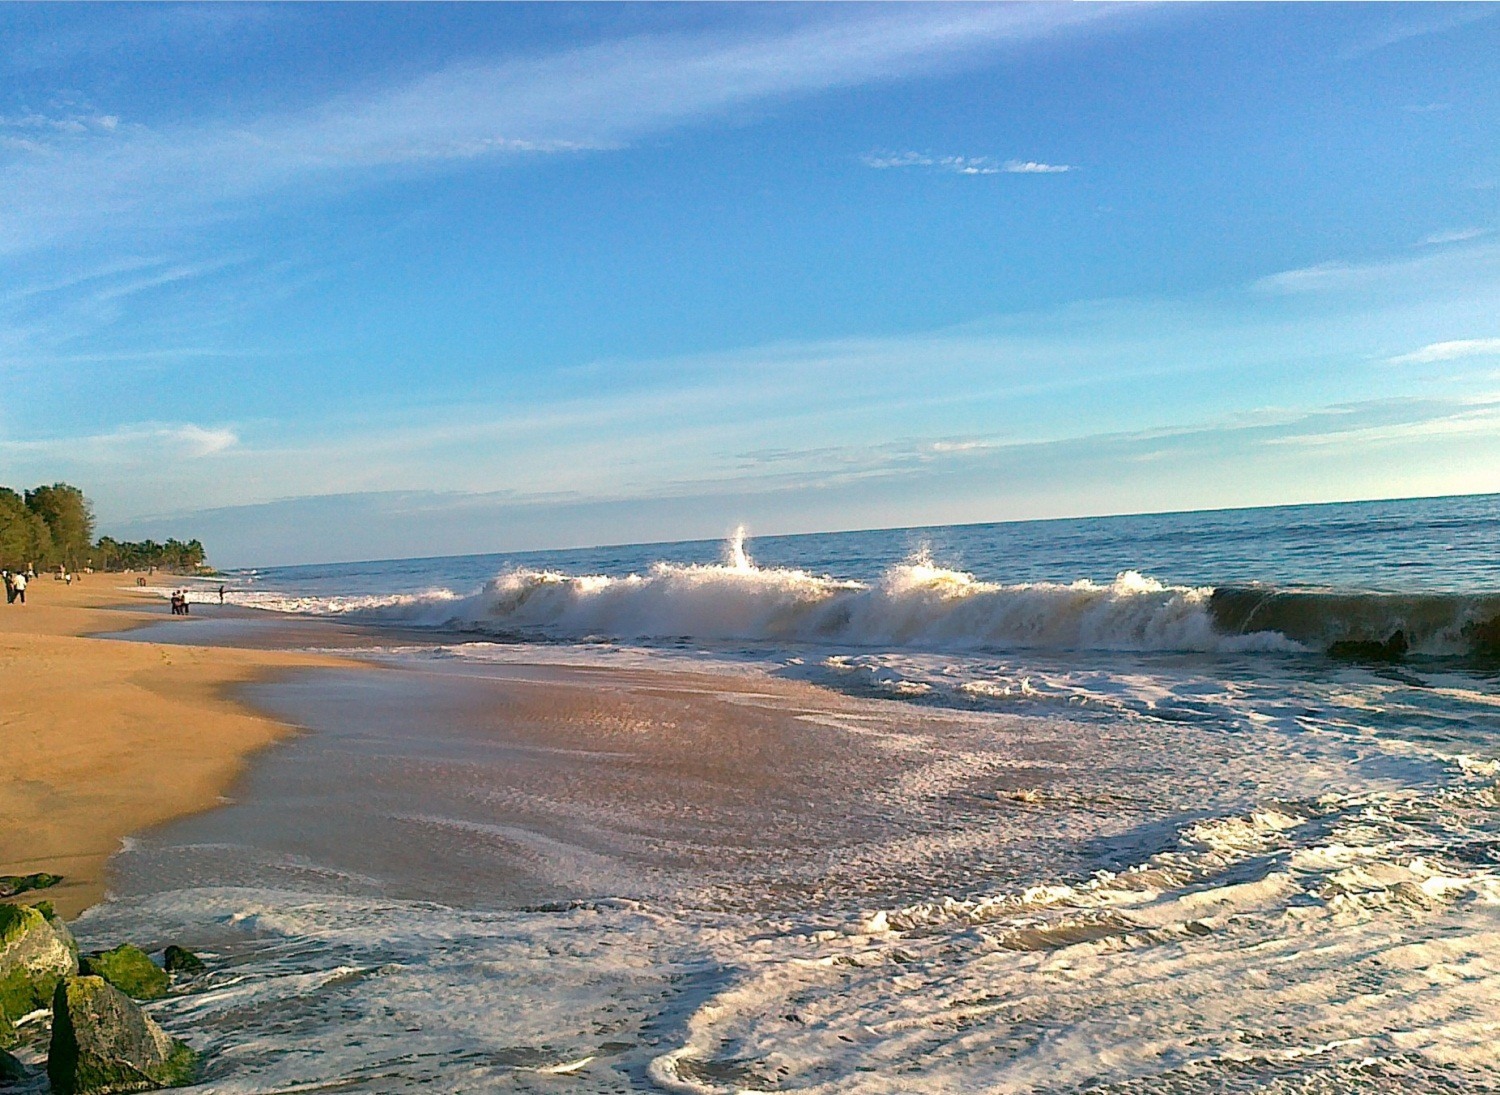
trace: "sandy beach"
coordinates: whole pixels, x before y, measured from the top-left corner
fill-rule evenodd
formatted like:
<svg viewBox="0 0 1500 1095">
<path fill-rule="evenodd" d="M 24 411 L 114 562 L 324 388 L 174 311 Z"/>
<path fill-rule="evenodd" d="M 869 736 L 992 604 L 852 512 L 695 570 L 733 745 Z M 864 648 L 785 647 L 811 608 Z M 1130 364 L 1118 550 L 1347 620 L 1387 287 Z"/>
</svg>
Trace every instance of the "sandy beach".
<svg viewBox="0 0 1500 1095">
<path fill-rule="evenodd" d="M 157 644 L 87 636 L 131 628 L 167 616 L 163 601 L 127 586 L 129 575 L 94 575 L 74 586 L 41 578 L 29 584 L 27 604 L 0 605 L 0 663 L 6 699 L 0 719 L 6 762 L 0 774 L 0 875 L 48 871 L 66 879 L 45 894 L 69 918 L 104 896 L 104 864 L 126 835 L 175 817 L 211 808 L 243 770 L 249 755 L 293 731 L 290 726 L 256 714 L 227 695 L 231 688 L 289 667 L 344 664 L 337 659 L 296 653 Z"/>
</svg>

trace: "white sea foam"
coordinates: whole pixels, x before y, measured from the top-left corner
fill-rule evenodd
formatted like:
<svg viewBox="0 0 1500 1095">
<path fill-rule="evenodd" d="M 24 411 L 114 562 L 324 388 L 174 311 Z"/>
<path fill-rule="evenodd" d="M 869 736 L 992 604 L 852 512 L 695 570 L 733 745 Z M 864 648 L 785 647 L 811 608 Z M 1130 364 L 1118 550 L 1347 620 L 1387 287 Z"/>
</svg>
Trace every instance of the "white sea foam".
<svg viewBox="0 0 1500 1095">
<path fill-rule="evenodd" d="M 809 1092 L 860 1093 L 1073 1090 L 1120 1092 L 1495 1090 L 1500 1081 L 1492 1056 L 1496 1009 L 1500 1004 L 1500 879 L 1495 865 L 1452 843 L 1454 832 L 1489 824 L 1496 788 L 1475 785 L 1438 793 L 1321 799 L 1188 826 L 1179 845 L 1122 874 L 1104 872 L 1082 885 L 1047 884 L 979 900 L 940 900 L 870 913 L 850 928 L 787 936 L 744 959 L 744 976 L 697 1009 L 681 1042 L 652 1061 L 650 1075 L 664 1090 L 707 1095 L 767 1086 Z"/>
<path fill-rule="evenodd" d="M 796 569 L 755 566 L 737 539 L 725 564 L 655 564 L 645 574 L 576 576 L 545 570 L 516 570 L 499 575 L 468 596 L 446 589 L 403 595 L 324 598 L 279 596 L 268 591 L 230 593 L 233 603 L 276 610 L 352 617 L 375 622 L 565 640 L 598 637 L 644 640 L 761 641 L 958 650 L 1020 648 L 1162 651 L 1296 650 L 1301 648 L 1276 634 L 1226 635 L 1216 631 L 1208 609 L 1211 588 L 1168 585 L 1129 570 L 1110 582 L 1003 584 L 983 581 L 918 555 L 888 570 L 877 583 L 862 583 Z"/>
<path fill-rule="evenodd" d="M 706 1095 L 770 1089 L 825 1093 L 1100 1091 L 1113 1093 L 1495 1091 L 1500 1082 L 1492 1051 L 1500 989 L 1500 878 L 1493 821 L 1500 791 L 1481 780 L 1441 789 L 1384 791 L 1278 803 L 1185 825 L 1175 845 L 1132 868 L 1071 882 L 1040 876 L 1029 886 L 963 900 L 940 896 L 841 919 L 817 908 L 767 921 L 746 915 L 663 910 L 621 901 L 537 911 L 475 912 L 422 903 L 261 890 L 184 890 L 95 907 L 77 926 L 86 946 L 131 937 L 150 947 L 182 939 L 215 955 L 208 976 L 152 1008 L 156 1017 L 208 1053 L 212 1090 L 244 1093 L 318 1086 L 385 1091 L 531 1089 L 524 1077 L 569 1076 L 568 1091 L 620 1091 L 644 1074 L 661 1090 Z"/>
</svg>

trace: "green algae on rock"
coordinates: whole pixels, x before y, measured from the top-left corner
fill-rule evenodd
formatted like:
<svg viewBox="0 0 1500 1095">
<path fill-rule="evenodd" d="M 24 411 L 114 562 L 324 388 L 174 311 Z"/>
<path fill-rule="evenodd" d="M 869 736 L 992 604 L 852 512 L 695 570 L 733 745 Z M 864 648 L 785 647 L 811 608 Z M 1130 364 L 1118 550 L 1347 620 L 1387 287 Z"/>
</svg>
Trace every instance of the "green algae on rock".
<svg viewBox="0 0 1500 1095">
<path fill-rule="evenodd" d="M 0 905 L 0 1016 L 12 1020 L 48 1006 L 59 979 L 78 973 L 76 946 L 70 933 L 60 920 L 49 918 L 40 910 L 25 905 Z"/>
<path fill-rule="evenodd" d="M 205 963 L 193 952 L 183 947 L 173 944 L 165 948 L 163 959 L 163 966 L 170 973 L 192 974 L 201 972 L 206 969 Z"/>
<path fill-rule="evenodd" d="M 165 996 L 169 988 L 169 980 L 165 971 L 156 965 L 143 950 L 130 944 L 125 944 L 108 951 L 93 953 L 81 958 L 79 973 L 98 976 L 127 995 L 140 1000 L 154 1000 Z"/>
<path fill-rule="evenodd" d="M 199 1057 L 190 1047 L 166 1034 L 133 1000 L 98 976 L 73 976 L 58 983 L 53 1002 L 53 1022 L 47 1069 L 54 1092 L 60 1095 L 111 1095 L 187 1085 L 194 1080 Z"/>
<path fill-rule="evenodd" d="M 26 892 L 52 887 L 63 881 L 63 877 L 44 872 L 39 872 L 26 875 L 0 875 L 0 899 L 9 898 Z"/>
</svg>

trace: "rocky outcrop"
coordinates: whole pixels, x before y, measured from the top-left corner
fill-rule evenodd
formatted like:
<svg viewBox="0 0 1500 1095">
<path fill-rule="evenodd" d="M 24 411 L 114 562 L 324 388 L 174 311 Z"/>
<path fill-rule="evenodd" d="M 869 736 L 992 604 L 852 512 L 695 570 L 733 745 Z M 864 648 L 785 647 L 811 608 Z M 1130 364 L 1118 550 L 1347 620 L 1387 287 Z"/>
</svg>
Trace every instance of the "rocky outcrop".
<svg viewBox="0 0 1500 1095">
<path fill-rule="evenodd" d="M 48 1008 L 59 979 L 78 973 L 77 948 L 68 929 L 59 919 L 47 917 L 40 909 L 19 905 L 0 905 L 0 1016 L 11 1021 L 35 1010 Z"/>
<path fill-rule="evenodd" d="M 0 898 L 9 898 L 26 892 L 48 888 L 62 882 L 62 877 L 43 872 L 26 875 L 0 875 Z"/>
<path fill-rule="evenodd" d="M 183 1043 L 170 1037 L 126 995 L 97 976 L 72 976 L 58 984 L 53 1001 L 53 1022 L 47 1069 L 54 1092 L 60 1095 L 111 1095 L 191 1084 L 197 1065 L 197 1055 Z"/>
<path fill-rule="evenodd" d="M 190 975 L 204 971 L 206 967 L 203 961 L 190 950 L 174 944 L 166 948 L 163 957 L 163 967 L 170 973 L 174 973 Z"/>
<path fill-rule="evenodd" d="M 124 944 L 109 951 L 91 953 L 80 960 L 79 973 L 100 977 L 119 990 L 138 1000 L 153 1000 L 166 996 L 170 985 L 167 973 L 153 963 L 149 956 L 139 948 L 129 944 Z"/>
</svg>

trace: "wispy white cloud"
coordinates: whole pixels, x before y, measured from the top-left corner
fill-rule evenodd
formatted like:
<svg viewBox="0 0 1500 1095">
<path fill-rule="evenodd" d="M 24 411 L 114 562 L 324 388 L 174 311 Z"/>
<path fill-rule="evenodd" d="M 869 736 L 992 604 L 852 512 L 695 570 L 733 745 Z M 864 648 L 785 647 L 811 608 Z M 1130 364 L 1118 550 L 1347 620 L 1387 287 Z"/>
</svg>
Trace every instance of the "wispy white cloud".
<svg viewBox="0 0 1500 1095">
<path fill-rule="evenodd" d="M 1003 169 L 1006 173 L 1025 174 L 1051 174 L 1068 172 L 1074 170 L 1073 165 L 1047 163 L 1043 162 L 1010 160 L 1005 163 Z"/>
<path fill-rule="evenodd" d="M 1002 162 L 987 156 L 935 155 L 914 151 L 878 151 L 864 154 L 860 160 L 868 167 L 882 170 L 912 168 L 924 168 L 965 175 L 1030 174 L 1053 174 L 1067 172 L 1075 169 L 1070 165 L 1011 159 Z"/>
<path fill-rule="evenodd" d="M 1117 459 L 1220 469 L 1202 481 L 1244 479 L 1243 467 L 1213 445 L 1341 433 L 1353 439 L 1347 449 L 1403 443 L 1425 427 L 1447 447 L 1408 462 L 1411 478 L 1445 459 L 1483 462 L 1484 439 L 1463 399 L 1495 387 L 1483 369 L 1385 368 L 1383 362 L 1421 347 L 1433 361 L 1453 360 L 1444 335 L 1490 331 L 1500 293 L 1500 268 L 1473 247 L 1423 252 L 1380 267 L 1373 291 L 1327 298 L 1305 292 L 1243 314 L 1248 298 L 1100 301 L 904 335 L 777 343 L 666 358 L 604 359 L 547 373 L 531 392 L 426 402 L 418 415 L 408 406 L 343 402 L 319 415 L 315 430 L 239 404 L 225 422 L 139 426 L 94 436 L 0 443 L 0 459 L 21 480 L 52 475 L 87 483 L 113 520 L 160 510 L 166 497 L 182 509 L 313 495 L 430 488 L 493 495 L 497 487 L 532 500 L 563 495 L 589 503 L 686 495 L 769 498 L 779 489 L 851 491 L 838 506 L 858 504 L 857 483 L 884 484 L 912 475 L 971 468 L 973 480 L 955 481 L 951 517 L 1002 480 L 1008 454 L 1061 454 L 1103 476 Z M 1342 462 L 1339 483 L 1364 482 L 1365 470 L 1333 444 L 1305 445 Z M 1360 416 L 1328 409 L 1355 389 L 1386 400 Z M 1422 279 L 1463 288 L 1460 303 L 1430 294 Z M 904 499 L 918 508 L 942 493 L 937 486 Z M 24 416 L 9 416 L 12 437 L 32 426 Z M 1128 433 L 1137 440 L 1117 447 L 1106 439 Z M 1287 454 L 1298 444 L 1284 439 L 1272 447 Z M 1274 500 L 1251 493 L 1236 495 L 1242 502 Z M 1449 425 L 1412 425 L 1446 415 Z M 1285 477 L 1311 474 L 1288 465 Z M 1129 505 L 1154 505 L 1144 493 Z"/>
<path fill-rule="evenodd" d="M 1493 281 L 1500 270 L 1500 246 L 1468 240 L 1469 246 L 1444 248 L 1363 262 L 1331 261 L 1265 275 L 1252 283 L 1255 292 L 1290 295 L 1372 290 L 1378 287 L 1421 286 L 1429 290 L 1436 285 L 1446 284 L 1455 287 Z"/>
<path fill-rule="evenodd" d="M 1112 16 L 1130 6 L 1026 4 L 933 6 L 820 10 L 788 32 L 732 37 L 643 36 L 539 56 L 455 65 L 398 83 L 342 95 L 293 113 L 198 122 L 119 126 L 58 138 L 28 153 L 15 151 L 0 178 L 0 251 L 25 250 L 66 236 L 237 212 L 251 199 L 320 179 L 345 185 L 371 173 L 484 157 L 497 159 L 611 149 L 649 135 L 739 110 L 841 87 L 901 79 L 968 64 L 1000 46 L 1045 38 Z"/>
<path fill-rule="evenodd" d="M 168 425 L 148 424 L 124 426 L 102 433 L 81 436 L 29 439 L 0 439 L 0 451 L 14 459 L 26 458 L 85 466 L 142 467 L 163 459 L 202 459 L 234 449 L 241 442 L 237 432 L 229 427 L 207 427 L 190 423 Z"/>
<path fill-rule="evenodd" d="M 120 127 L 120 118 L 116 115 L 74 111 L 62 113 L 46 114 L 35 111 L 28 111 L 18 114 L 0 115 L 0 129 L 75 134 L 81 134 L 93 131 L 114 132 Z"/>
<path fill-rule="evenodd" d="M 1428 246 L 1438 246 L 1468 241 L 1482 237 L 1490 234 L 1491 230 L 1487 228 L 1474 226 L 1461 229 L 1432 233 L 1422 239 L 1421 244 Z"/>
<path fill-rule="evenodd" d="M 1390 9 L 1399 21 L 1384 29 L 1352 43 L 1340 54 L 1343 61 L 1353 60 L 1413 40 L 1449 32 L 1476 22 L 1492 18 L 1500 14 L 1500 6 L 1488 3 L 1434 5 L 1430 8 L 1395 6 Z"/>
<path fill-rule="evenodd" d="M 128 536 L 198 535 L 220 565 L 251 565 L 485 551 L 716 536 L 737 520 L 775 532 L 827 531 L 832 521 L 854 528 L 1042 517 L 1437 493 L 1458 486 L 1473 490 L 1497 488 L 1497 444 L 1500 401 L 1374 400 L 1271 414 L 1211 415 L 1175 427 L 1080 433 L 1041 441 L 989 435 L 930 442 L 916 439 L 753 452 L 729 474 L 685 474 L 638 489 L 615 485 L 587 490 L 337 490 L 317 495 L 198 509 L 161 502 L 156 511 L 170 516 L 106 519 L 113 534 Z M 1466 480 L 1431 471 L 1409 457 L 1444 448 L 1465 465 Z"/>
<path fill-rule="evenodd" d="M 931 167 L 937 162 L 935 158 L 929 155 L 912 151 L 904 152 L 869 152 L 861 156 L 861 160 L 866 166 L 879 170 L 915 167 Z"/>
<path fill-rule="evenodd" d="M 114 279 L 108 284 L 100 287 L 92 294 L 95 300 L 101 302 L 114 301 L 155 289 L 201 278 L 229 269 L 244 261 L 242 257 L 232 256 L 216 260 L 192 263 L 181 263 L 166 265 L 131 278 Z"/>
<path fill-rule="evenodd" d="M 239 438 L 234 430 L 226 428 L 208 428 L 190 424 L 157 431 L 157 437 L 165 442 L 178 446 L 192 457 L 207 457 L 231 449 L 239 443 Z"/>
<path fill-rule="evenodd" d="M 1476 357 L 1500 355 L 1500 338 L 1452 340 L 1428 344 L 1414 351 L 1389 358 L 1388 363 L 1393 365 L 1410 364 L 1428 364 Z"/>
</svg>

